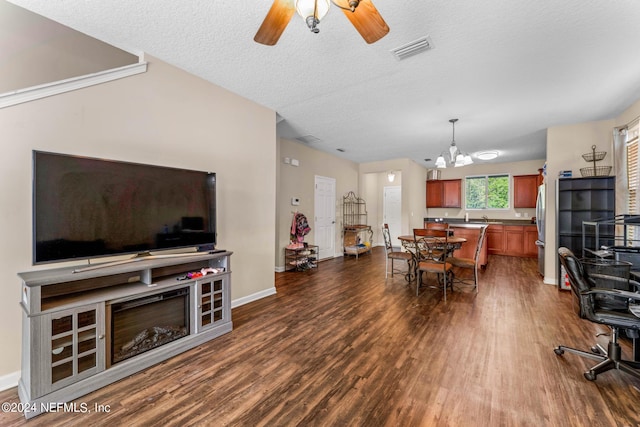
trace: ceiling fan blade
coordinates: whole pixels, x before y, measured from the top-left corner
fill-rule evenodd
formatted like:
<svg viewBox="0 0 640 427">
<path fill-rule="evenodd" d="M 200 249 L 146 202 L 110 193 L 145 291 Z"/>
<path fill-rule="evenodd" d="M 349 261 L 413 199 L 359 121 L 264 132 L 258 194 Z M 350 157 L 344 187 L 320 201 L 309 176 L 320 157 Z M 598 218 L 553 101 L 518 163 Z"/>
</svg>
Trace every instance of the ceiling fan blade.
<svg viewBox="0 0 640 427">
<path fill-rule="evenodd" d="M 254 38 L 255 42 L 271 46 L 276 44 L 295 11 L 294 2 L 293 0 L 274 0 L 271 7 Z"/>
<path fill-rule="evenodd" d="M 389 31 L 389 27 L 370 0 L 360 0 L 360 1 L 354 12 L 342 8 L 344 13 L 366 42 L 370 44 L 377 41 L 386 35 Z M 344 6 L 348 9 L 347 1 L 344 0 L 336 1 L 337 5 Z"/>
</svg>

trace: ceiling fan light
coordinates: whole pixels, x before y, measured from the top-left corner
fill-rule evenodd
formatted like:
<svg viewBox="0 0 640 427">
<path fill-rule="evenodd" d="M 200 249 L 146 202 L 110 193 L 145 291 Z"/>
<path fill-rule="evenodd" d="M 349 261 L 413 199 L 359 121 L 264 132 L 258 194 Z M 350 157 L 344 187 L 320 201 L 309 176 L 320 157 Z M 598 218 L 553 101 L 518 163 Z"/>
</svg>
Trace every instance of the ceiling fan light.
<svg viewBox="0 0 640 427">
<path fill-rule="evenodd" d="M 309 17 L 315 18 L 316 23 L 322 20 L 329 10 L 330 6 L 330 0 L 297 0 L 295 5 L 297 13 L 307 22 Z"/>
</svg>

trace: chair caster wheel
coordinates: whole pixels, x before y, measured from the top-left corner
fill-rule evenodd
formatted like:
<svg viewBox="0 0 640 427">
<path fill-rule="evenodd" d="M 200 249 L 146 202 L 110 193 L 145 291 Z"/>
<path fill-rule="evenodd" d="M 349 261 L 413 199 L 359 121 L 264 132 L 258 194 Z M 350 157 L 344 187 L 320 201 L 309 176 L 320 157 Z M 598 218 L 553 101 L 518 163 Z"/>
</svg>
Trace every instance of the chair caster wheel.
<svg viewBox="0 0 640 427">
<path fill-rule="evenodd" d="M 554 351 L 556 355 L 560 355 L 559 356 L 564 354 L 564 350 L 558 347 L 553 349 L 555 350 Z"/>
<path fill-rule="evenodd" d="M 595 381 L 597 376 L 596 374 L 591 371 L 588 371 L 584 373 L 584 376 L 587 380 L 591 381 Z"/>
</svg>

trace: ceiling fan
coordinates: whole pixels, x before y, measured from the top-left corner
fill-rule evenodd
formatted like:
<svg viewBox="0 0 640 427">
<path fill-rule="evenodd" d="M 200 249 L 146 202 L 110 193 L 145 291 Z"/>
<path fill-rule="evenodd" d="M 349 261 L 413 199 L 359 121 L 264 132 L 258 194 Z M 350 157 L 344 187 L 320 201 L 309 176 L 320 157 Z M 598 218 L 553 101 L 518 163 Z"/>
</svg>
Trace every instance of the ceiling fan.
<svg viewBox="0 0 640 427">
<path fill-rule="evenodd" d="M 386 23 L 370 0 L 274 0 L 272 5 L 263 22 L 253 40 L 264 45 L 275 45 L 286 27 L 295 11 L 304 19 L 311 32 L 315 33 L 319 32 L 318 24 L 328 11 L 331 3 L 340 8 L 367 43 L 373 43 L 384 37 L 390 30 Z"/>
</svg>

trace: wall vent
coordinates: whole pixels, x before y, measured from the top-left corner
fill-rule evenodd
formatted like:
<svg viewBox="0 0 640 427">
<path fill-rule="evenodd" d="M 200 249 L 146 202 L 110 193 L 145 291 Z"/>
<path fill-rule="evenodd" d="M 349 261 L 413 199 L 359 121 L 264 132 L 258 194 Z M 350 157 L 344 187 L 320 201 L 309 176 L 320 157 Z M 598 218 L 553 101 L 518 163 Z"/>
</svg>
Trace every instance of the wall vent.
<svg viewBox="0 0 640 427">
<path fill-rule="evenodd" d="M 312 135 L 304 135 L 295 138 L 296 140 L 306 144 L 321 142 L 321 140 L 317 138 Z"/>
<path fill-rule="evenodd" d="M 433 49 L 433 43 L 430 36 L 426 36 L 420 38 L 401 46 L 391 50 L 392 55 L 398 60 L 402 60 L 422 52 Z"/>
</svg>

